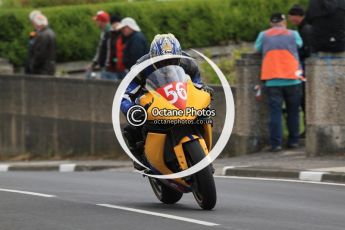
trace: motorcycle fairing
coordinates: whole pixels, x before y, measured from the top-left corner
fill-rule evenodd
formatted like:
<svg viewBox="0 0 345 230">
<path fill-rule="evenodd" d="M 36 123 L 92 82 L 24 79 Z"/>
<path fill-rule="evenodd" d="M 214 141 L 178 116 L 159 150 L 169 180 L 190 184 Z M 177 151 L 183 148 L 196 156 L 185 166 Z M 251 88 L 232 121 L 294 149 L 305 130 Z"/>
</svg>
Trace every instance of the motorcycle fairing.
<svg viewBox="0 0 345 230">
<path fill-rule="evenodd" d="M 167 158 L 163 155 L 170 154 L 174 153 L 178 163 L 181 170 L 185 170 L 188 169 L 188 166 L 183 146 L 183 144 L 190 141 L 197 140 L 200 144 L 205 154 L 208 155 L 209 151 L 206 143 L 204 139 L 197 135 L 191 135 L 185 136 L 181 138 L 177 145 L 173 146 L 173 151 L 166 152 L 167 150 L 166 146 L 169 145 L 167 139 L 167 134 L 162 133 L 158 133 L 148 132 L 147 134 L 145 146 L 145 154 L 146 158 L 152 167 L 156 170 L 161 174 L 170 174 L 174 173 L 166 164 L 165 159 Z M 189 184 L 184 180 L 180 178 L 173 179 L 175 182 L 189 188 Z"/>
<path fill-rule="evenodd" d="M 195 120 L 196 116 L 189 115 L 185 115 L 180 117 L 172 116 L 152 116 L 152 108 L 163 108 L 169 110 L 175 110 L 179 109 L 172 104 L 168 102 L 166 98 L 165 98 L 157 92 L 153 90 L 151 90 L 139 98 L 139 104 L 146 108 L 147 108 L 147 112 L 148 116 L 147 120 L 151 121 L 154 120 L 174 120 L 178 119 L 185 120 Z M 210 94 L 202 90 L 196 88 L 191 80 L 187 80 L 187 90 L 188 94 L 186 102 L 186 107 L 193 108 L 196 110 L 206 109 L 211 103 L 211 99 Z"/>
<path fill-rule="evenodd" d="M 167 134 L 148 132 L 146 139 L 145 148 L 145 154 L 146 158 L 151 165 L 162 174 L 171 174 L 173 173 L 166 165 L 164 161 L 164 148 Z M 189 186 L 185 181 L 180 178 L 176 178 L 175 181 L 187 187 L 189 187 Z"/>
<path fill-rule="evenodd" d="M 203 136 L 208 149 L 209 150 L 211 150 L 212 146 L 212 125 L 210 124 L 204 124 L 203 127 L 204 131 Z"/>
</svg>

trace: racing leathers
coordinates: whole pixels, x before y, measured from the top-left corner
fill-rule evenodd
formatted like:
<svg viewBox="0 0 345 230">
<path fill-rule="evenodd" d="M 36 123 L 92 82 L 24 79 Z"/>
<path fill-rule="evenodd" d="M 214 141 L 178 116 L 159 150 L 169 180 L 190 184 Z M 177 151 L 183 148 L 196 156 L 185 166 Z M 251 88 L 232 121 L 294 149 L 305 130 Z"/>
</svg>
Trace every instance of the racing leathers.
<svg viewBox="0 0 345 230">
<path fill-rule="evenodd" d="M 136 99 L 143 95 L 145 93 L 144 89 L 146 77 L 156 70 L 157 66 L 150 65 L 141 72 L 129 85 L 126 90 L 121 102 L 121 111 L 126 115 L 128 111 L 135 103 Z M 140 161 L 145 164 L 146 159 L 143 154 L 144 150 L 144 135 L 142 132 L 142 126 L 137 126 L 127 125 L 124 129 L 123 135 L 127 141 L 128 146 L 134 156 Z M 176 63 L 183 68 L 186 74 L 189 75 L 195 87 L 208 92 L 212 95 L 213 91 L 211 88 L 203 84 L 201 80 L 200 74 L 197 63 L 193 59 L 182 58 L 180 59 L 175 59 Z M 146 60 L 150 59 L 150 54 L 146 54 L 137 61 L 137 64 L 141 63 Z M 134 162 L 134 167 L 139 170 L 143 170 L 143 168 L 139 165 Z M 182 55 L 189 57 L 188 53 L 182 52 Z M 131 68 L 135 67 L 135 65 Z"/>
<path fill-rule="evenodd" d="M 140 97 L 143 93 L 142 90 L 145 85 L 145 77 L 152 73 L 155 69 L 154 65 L 149 66 L 139 75 L 131 82 L 127 88 L 124 96 L 121 103 L 121 111 L 126 115 L 127 111 L 135 104 L 135 99 Z M 190 77 L 195 86 L 200 89 L 205 88 L 201 80 L 200 73 L 197 64 L 194 60 L 183 58 L 179 60 L 179 64 Z M 146 54 L 137 61 L 137 64 L 149 59 L 151 55 Z M 182 55 L 189 57 L 188 53 L 182 52 Z M 135 68 L 136 65 L 132 66 Z"/>
</svg>

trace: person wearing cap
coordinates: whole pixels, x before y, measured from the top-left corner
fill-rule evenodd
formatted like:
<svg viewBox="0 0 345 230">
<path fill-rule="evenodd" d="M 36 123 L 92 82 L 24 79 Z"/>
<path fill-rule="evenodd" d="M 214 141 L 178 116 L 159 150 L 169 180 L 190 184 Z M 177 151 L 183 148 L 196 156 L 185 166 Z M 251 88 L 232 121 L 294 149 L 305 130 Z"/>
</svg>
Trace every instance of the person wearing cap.
<svg viewBox="0 0 345 230">
<path fill-rule="evenodd" d="M 35 29 L 35 31 L 30 34 L 28 62 L 25 72 L 28 74 L 53 75 L 55 74 L 56 45 L 56 40 L 54 31 L 48 26 L 48 19 L 39 11 L 34 11 L 30 13 L 29 18 Z"/>
<path fill-rule="evenodd" d="M 312 26 L 307 23 L 305 19 L 305 11 L 300 5 L 294 4 L 288 13 L 288 18 L 291 23 L 296 26 L 297 26 L 298 31 L 302 38 L 303 42 L 303 43 L 302 47 L 298 49 L 299 56 L 303 71 L 305 73 L 305 59 L 309 57 L 310 57 L 311 51 L 312 49 L 311 44 L 311 40 Z M 301 106 L 304 116 L 304 122 L 306 128 L 306 123 L 305 90 L 305 81 L 303 81 L 302 84 L 302 93 Z M 305 138 L 305 132 L 304 130 L 300 136 L 301 138 Z M 304 75 L 305 78 L 305 74 Z"/>
<path fill-rule="evenodd" d="M 255 49 L 262 54 L 261 79 L 264 83 L 268 98 L 268 103 L 270 118 L 269 126 L 270 132 L 270 137 L 271 151 L 276 152 L 282 150 L 282 105 L 284 100 L 287 111 L 287 124 L 289 133 L 288 142 L 288 148 L 295 148 L 299 147 L 299 108 L 302 94 L 301 83 L 303 78 L 302 74 L 303 72 L 300 63 L 297 49 L 303 45 L 302 39 L 297 31 L 289 30 L 286 27 L 286 16 L 280 13 L 276 13 L 271 16 L 270 20 L 271 28 L 260 33 L 257 38 L 255 44 Z"/>
<path fill-rule="evenodd" d="M 137 60 L 148 52 L 148 46 L 146 38 L 144 34 L 142 33 L 140 28 L 134 19 L 129 17 L 125 17 L 127 18 L 122 19 L 120 24 L 117 28 L 117 29 L 122 31 L 121 32 L 124 37 L 125 42 L 125 46 L 123 54 L 123 63 L 128 71 L 130 69 L 137 61 Z"/>
<path fill-rule="evenodd" d="M 108 42 L 108 55 L 106 65 L 107 74 L 107 78 L 112 80 L 119 81 L 123 79 L 123 78 L 126 74 L 125 67 L 123 63 L 123 52 L 124 46 L 123 39 L 121 33 L 122 32 L 116 29 L 119 25 L 121 21 L 121 19 L 119 15 L 113 15 L 110 20 L 111 24 L 111 28 L 109 37 Z"/>
<path fill-rule="evenodd" d="M 92 61 L 92 64 L 87 67 L 89 71 L 94 69 L 98 65 L 101 70 L 101 77 L 102 79 L 106 79 L 108 78 L 108 74 L 105 68 L 108 55 L 108 42 L 110 34 L 111 27 L 110 22 L 110 17 L 108 13 L 104 11 L 98 11 L 96 15 L 93 18 L 98 28 L 101 30 L 99 42 L 98 44 L 96 53 Z"/>
<path fill-rule="evenodd" d="M 312 48 L 311 45 L 311 40 L 312 26 L 306 22 L 305 17 L 305 10 L 300 5 L 294 4 L 288 13 L 288 18 L 291 23 L 296 26 L 299 33 L 300 34 L 303 41 L 303 44 L 301 48 L 299 48 L 299 55 L 302 66 L 304 69 L 304 60 L 310 56 Z"/>
</svg>

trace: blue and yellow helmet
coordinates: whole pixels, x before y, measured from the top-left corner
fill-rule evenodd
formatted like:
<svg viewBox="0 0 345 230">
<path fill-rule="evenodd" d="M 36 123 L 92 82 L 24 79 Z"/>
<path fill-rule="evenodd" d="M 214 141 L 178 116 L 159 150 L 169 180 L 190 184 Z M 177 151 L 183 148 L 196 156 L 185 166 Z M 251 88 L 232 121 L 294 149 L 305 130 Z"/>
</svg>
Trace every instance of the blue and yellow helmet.
<svg viewBox="0 0 345 230">
<path fill-rule="evenodd" d="M 174 35 L 169 33 L 170 34 L 159 34 L 155 36 L 151 44 L 150 49 L 150 57 L 152 57 L 169 54 L 176 55 L 180 55 L 182 54 L 182 50 L 179 42 Z"/>
</svg>

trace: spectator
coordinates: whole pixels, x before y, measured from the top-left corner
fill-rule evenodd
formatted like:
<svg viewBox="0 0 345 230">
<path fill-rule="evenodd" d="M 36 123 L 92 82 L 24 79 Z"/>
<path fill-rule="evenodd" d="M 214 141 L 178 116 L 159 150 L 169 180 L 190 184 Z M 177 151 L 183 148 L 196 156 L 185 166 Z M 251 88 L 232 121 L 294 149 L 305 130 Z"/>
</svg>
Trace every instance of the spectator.
<svg viewBox="0 0 345 230">
<path fill-rule="evenodd" d="M 29 59 L 30 61 L 30 57 L 32 54 L 32 47 L 36 38 L 37 34 L 37 32 L 34 25 L 33 21 L 34 17 L 38 14 L 43 14 L 39 11 L 37 10 L 33 10 L 29 15 L 29 19 L 33 26 L 34 30 L 29 33 L 28 51 L 28 57 L 25 63 L 25 74 L 30 74 L 31 72 L 30 68 L 30 64 Z"/>
<path fill-rule="evenodd" d="M 123 65 L 123 50 L 124 48 L 123 39 L 120 31 L 116 29 L 119 25 L 121 21 L 121 18 L 117 15 L 115 15 L 111 17 L 111 27 L 110 34 L 108 42 L 108 56 L 106 66 L 108 79 L 119 81 L 126 75 L 124 63 Z"/>
<path fill-rule="evenodd" d="M 132 18 L 128 17 L 123 19 L 117 29 L 121 31 L 125 39 L 125 46 L 123 56 L 123 62 L 127 70 L 128 70 L 135 64 L 137 60 L 148 52 L 148 46 L 147 41 L 144 35 L 141 31 L 135 20 Z"/>
<path fill-rule="evenodd" d="M 306 22 L 305 17 L 305 12 L 303 8 L 299 5 L 296 4 L 289 10 L 288 15 L 289 20 L 293 25 L 297 26 L 298 31 L 303 41 L 303 45 L 302 47 L 298 49 L 300 59 L 303 69 L 304 67 L 304 60 L 309 57 L 310 57 L 311 49 L 312 49 L 311 44 L 311 37 L 312 29 L 311 25 Z"/>
<path fill-rule="evenodd" d="M 97 27 L 101 30 L 100 37 L 96 53 L 93 59 L 92 64 L 87 67 L 88 71 L 92 70 L 97 66 L 99 66 L 101 70 L 101 78 L 104 79 L 108 79 L 108 74 L 106 70 L 106 64 L 109 50 L 108 49 L 108 42 L 110 34 L 111 27 L 109 14 L 103 11 L 98 11 L 96 15 L 92 19 L 95 20 Z"/>
<path fill-rule="evenodd" d="M 303 41 L 303 45 L 302 47 L 298 49 L 299 56 L 305 78 L 305 59 L 309 57 L 311 52 L 311 35 L 312 29 L 311 25 L 307 24 L 305 20 L 305 13 L 304 9 L 300 6 L 299 5 L 295 5 L 289 10 L 288 15 L 289 20 L 293 25 L 297 26 L 299 34 L 301 35 Z M 303 111 L 304 115 L 304 125 L 306 128 L 306 120 L 305 99 L 305 81 L 303 81 L 302 84 L 302 92 L 301 107 Z M 305 138 L 305 131 L 303 131 L 303 132 L 300 136 L 301 138 Z"/>
<path fill-rule="evenodd" d="M 307 22 L 311 24 L 313 29 L 312 32 L 312 45 L 315 52 L 341 52 L 345 51 L 345 0 L 310 0 L 309 5 L 307 12 L 306 17 Z"/>
<path fill-rule="evenodd" d="M 56 43 L 55 34 L 52 29 L 48 28 L 48 21 L 46 17 L 38 11 L 33 11 L 29 17 L 35 29 L 34 33 L 32 33 L 29 43 L 29 56 L 28 65 L 26 69 L 26 73 L 31 74 L 54 75 L 55 71 Z"/>
<path fill-rule="evenodd" d="M 267 91 L 270 119 L 269 127 L 270 129 L 270 137 L 271 151 L 276 152 L 282 150 L 282 104 L 284 100 L 287 110 L 287 124 L 289 132 L 288 144 L 288 148 L 297 148 L 299 140 L 299 109 L 301 98 L 301 80 L 302 70 L 299 63 L 298 48 L 302 46 L 303 42 L 298 32 L 287 29 L 285 15 L 280 13 L 276 13 L 271 16 L 271 28 L 260 33 L 255 43 L 255 47 L 257 51 L 263 54 L 263 60 L 261 72 L 261 79 L 264 83 Z"/>
</svg>

